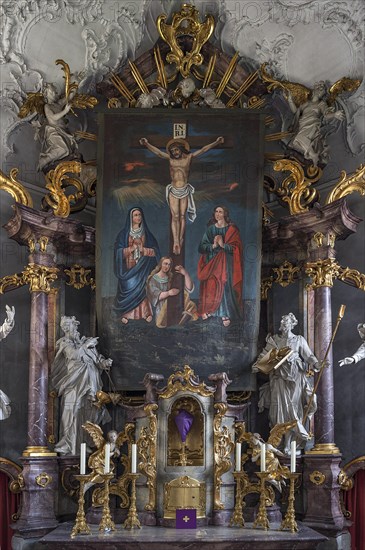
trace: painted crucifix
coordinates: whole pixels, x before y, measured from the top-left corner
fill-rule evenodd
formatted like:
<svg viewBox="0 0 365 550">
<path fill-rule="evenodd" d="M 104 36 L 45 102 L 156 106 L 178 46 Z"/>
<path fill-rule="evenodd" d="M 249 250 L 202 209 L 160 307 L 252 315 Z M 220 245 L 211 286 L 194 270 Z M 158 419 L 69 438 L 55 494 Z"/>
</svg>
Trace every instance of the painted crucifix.
<svg viewBox="0 0 365 550">
<path fill-rule="evenodd" d="M 153 145 L 145 138 L 140 138 L 140 144 L 144 146 L 151 152 L 160 158 L 168 160 L 170 169 L 171 182 L 166 188 L 166 199 L 169 205 L 171 214 L 171 230 L 173 239 L 172 248 L 173 255 L 180 256 L 182 249 L 184 239 L 186 220 L 186 214 L 192 223 L 196 217 L 196 210 L 193 197 L 194 191 L 194 187 L 188 182 L 191 163 L 193 159 L 207 152 L 220 144 L 224 143 L 224 137 L 219 137 L 213 142 L 208 144 L 193 152 L 190 152 L 190 145 L 186 139 L 178 138 L 171 139 L 166 145 L 166 152 Z"/>
</svg>

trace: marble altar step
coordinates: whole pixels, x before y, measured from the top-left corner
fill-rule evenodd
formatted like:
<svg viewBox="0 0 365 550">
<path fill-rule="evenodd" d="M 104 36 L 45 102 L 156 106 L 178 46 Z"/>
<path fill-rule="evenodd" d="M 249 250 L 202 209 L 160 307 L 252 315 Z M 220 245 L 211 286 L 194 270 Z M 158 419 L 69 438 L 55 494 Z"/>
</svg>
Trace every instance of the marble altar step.
<svg viewBox="0 0 365 550">
<path fill-rule="evenodd" d="M 91 526 L 91 535 L 69 538 L 74 523 L 62 523 L 54 530 L 39 540 L 46 550 L 72 550 L 76 549 L 99 550 L 158 550 L 288 550 L 294 549 L 299 550 L 315 549 L 320 542 L 327 540 L 324 536 L 302 524 L 298 523 L 298 534 L 279 530 L 279 524 L 271 524 L 271 530 L 252 529 L 252 524 L 247 524 L 245 528 L 208 526 L 194 530 L 185 530 L 169 528 L 144 526 L 140 529 L 128 531 L 117 525 L 116 531 L 105 534 L 100 534 L 96 525 Z"/>
</svg>

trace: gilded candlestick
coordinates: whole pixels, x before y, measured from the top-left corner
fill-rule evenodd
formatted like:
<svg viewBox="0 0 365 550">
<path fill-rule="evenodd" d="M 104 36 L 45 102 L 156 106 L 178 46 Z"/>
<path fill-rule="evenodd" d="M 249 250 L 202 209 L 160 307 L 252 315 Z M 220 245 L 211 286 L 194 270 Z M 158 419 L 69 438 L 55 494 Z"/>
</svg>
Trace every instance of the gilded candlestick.
<svg viewBox="0 0 365 550">
<path fill-rule="evenodd" d="M 256 472 L 256 475 L 261 479 L 260 488 L 260 496 L 259 507 L 258 511 L 257 516 L 253 525 L 254 528 L 258 527 L 262 527 L 266 530 L 268 530 L 270 526 L 267 515 L 266 504 L 266 498 L 265 483 L 269 476 L 269 472 Z"/>
<path fill-rule="evenodd" d="M 114 475 L 113 473 L 107 473 L 100 475 L 103 479 L 104 483 L 103 504 L 103 508 L 102 517 L 99 526 L 99 531 L 110 531 L 115 530 L 115 525 L 112 519 L 110 511 L 109 498 L 109 490 L 110 482 Z"/>
<path fill-rule="evenodd" d="M 136 481 L 140 474 L 136 473 L 131 474 L 129 476 L 131 480 L 131 492 L 130 505 L 127 517 L 123 525 L 124 529 L 142 528 L 138 517 L 136 505 Z"/>
<path fill-rule="evenodd" d="M 289 492 L 288 507 L 284 518 L 280 526 L 280 530 L 289 529 L 293 533 L 298 531 L 298 527 L 295 518 L 295 493 L 294 495 L 295 489 L 295 483 L 300 475 L 299 473 L 289 473 L 288 475 L 290 482 L 289 488 Z"/>
<path fill-rule="evenodd" d="M 244 527 L 244 522 L 243 511 L 244 503 L 242 502 L 243 494 L 243 488 L 245 484 L 247 474 L 244 471 L 232 472 L 236 482 L 236 487 L 235 504 L 234 511 L 230 520 L 229 525 L 232 526 Z"/>
<path fill-rule="evenodd" d="M 78 509 L 75 524 L 71 532 L 71 538 L 73 538 L 77 535 L 82 534 L 88 535 L 92 533 L 91 532 L 89 527 L 86 522 L 84 507 L 85 500 L 84 497 L 84 491 L 85 483 L 91 479 L 91 474 L 77 474 L 73 477 L 78 481 L 80 485 L 79 490 L 78 505 Z"/>
</svg>

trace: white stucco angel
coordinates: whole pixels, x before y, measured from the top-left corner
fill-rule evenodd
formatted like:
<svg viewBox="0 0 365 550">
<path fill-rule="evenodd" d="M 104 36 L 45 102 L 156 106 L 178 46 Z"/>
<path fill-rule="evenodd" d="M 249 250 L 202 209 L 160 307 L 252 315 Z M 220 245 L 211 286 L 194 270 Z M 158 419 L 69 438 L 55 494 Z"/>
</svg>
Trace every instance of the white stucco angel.
<svg viewBox="0 0 365 550">
<path fill-rule="evenodd" d="M 5 339 L 14 327 L 15 310 L 14 306 L 10 307 L 6 304 L 6 318 L 3 323 L 0 327 L 0 340 Z M 0 421 L 8 418 L 11 413 L 10 400 L 6 394 L 0 389 Z"/>
<path fill-rule="evenodd" d="M 341 121 L 345 119 L 344 111 L 335 107 L 336 98 L 344 92 L 355 92 L 362 81 L 345 77 L 340 79 L 327 89 L 326 82 L 320 81 L 315 83 L 312 90 L 301 84 L 275 79 L 266 72 L 266 63 L 261 66 L 261 74 L 264 81 L 269 83 L 268 91 L 277 88 L 282 89 L 294 117 L 288 131 L 293 133 L 286 146 L 303 155 L 305 159 L 311 161 L 315 167 L 319 164 L 326 164 L 329 157 L 326 136 L 330 131 L 325 129 L 326 124 L 333 120 Z"/>
<path fill-rule="evenodd" d="M 51 371 L 51 389 L 56 390 L 61 399 L 61 413 L 59 431 L 59 440 L 55 447 L 55 451 L 61 454 L 78 454 L 80 444 L 82 440 L 82 425 L 88 421 L 100 424 L 110 421 L 110 416 L 105 407 L 100 408 L 95 405 L 97 392 L 102 389 L 101 371 L 109 371 L 112 361 L 103 357 L 96 349 L 98 338 L 81 336 L 77 330 L 79 323 L 75 317 L 62 316 L 61 321 L 61 327 L 65 335 L 56 342 L 56 354 Z"/>
<path fill-rule="evenodd" d="M 38 168 L 45 173 L 54 168 L 58 162 L 66 160 L 81 160 L 81 155 L 78 150 L 78 144 L 75 137 L 68 128 L 68 122 L 65 117 L 69 112 L 73 112 L 73 108 L 79 108 L 94 107 L 97 102 L 96 98 L 86 95 L 77 94 L 78 84 L 70 81 L 71 75 L 69 67 L 63 60 L 57 60 L 56 64 L 62 65 L 65 75 L 65 90 L 61 95 L 52 83 L 46 83 L 42 92 L 30 93 L 19 111 L 19 117 L 24 118 L 36 114 L 36 119 L 30 122 L 35 130 L 35 140 L 39 141 L 41 149 L 40 151 Z"/>
<path fill-rule="evenodd" d="M 362 323 L 357 325 L 357 329 L 361 339 L 363 340 L 363 342 L 360 346 L 355 353 L 352 354 L 352 356 L 345 357 L 345 358 L 339 361 L 339 366 L 343 366 L 353 364 L 355 364 L 361 360 L 365 358 L 365 323 Z"/>
<path fill-rule="evenodd" d="M 277 369 L 273 368 L 269 374 L 269 381 L 260 387 L 259 408 L 260 413 L 265 408 L 269 408 L 269 421 L 271 429 L 278 424 L 296 421 L 295 427 L 285 433 L 284 440 L 284 453 L 290 454 L 290 445 L 292 440 L 296 441 L 298 449 L 304 448 L 306 442 L 310 437 L 302 422 L 311 395 L 313 390 L 307 375 L 307 368 L 309 364 L 315 371 L 319 371 L 318 361 L 312 352 L 303 336 L 293 334 L 292 329 L 299 323 L 292 312 L 282 317 L 280 327 L 280 334 L 268 335 L 265 347 L 252 368 L 253 372 L 258 372 L 258 363 L 262 357 L 273 349 L 291 348 L 292 352 L 280 365 Z M 314 395 L 308 414 L 309 419 L 316 410 L 316 400 Z"/>
</svg>

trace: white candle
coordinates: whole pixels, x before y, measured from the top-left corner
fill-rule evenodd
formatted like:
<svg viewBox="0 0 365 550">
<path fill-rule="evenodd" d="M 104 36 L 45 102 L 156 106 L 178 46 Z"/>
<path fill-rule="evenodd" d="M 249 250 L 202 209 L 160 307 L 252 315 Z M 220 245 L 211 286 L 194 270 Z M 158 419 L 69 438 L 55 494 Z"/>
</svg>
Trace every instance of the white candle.
<svg viewBox="0 0 365 550">
<path fill-rule="evenodd" d="M 109 474 L 110 472 L 110 443 L 106 443 L 105 448 L 105 455 L 104 470 L 104 474 Z"/>
<path fill-rule="evenodd" d="M 266 470 L 266 445 L 263 443 L 261 446 L 261 455 L 260 470 L 261 472 L 265 472 Z"/>
<path fill-rule="evenodd" d="M 296 441 L 292 441 L 291 444 L 291 458 L 290 469 L 291 473 L 295 473 L 296 471 Z"/>
<path fill-rule="evenodd" d="M 136 474 L 137 472 L 137 444 L 132 444 L 131 455 L 131 472 L 132 474 Z"/>
<path fill-rule="evenodd" d="M 85 475 L 86 471 L 86 443 L 81 443 L 80 450 L 80 473 L 81 475 Z"/>
<path fill-rule="evenodd" d="M 235 468 L 237 472 L 240 472 L 241 470 L 241 443 L 236 443 L 235 454 Z"/>
</svg>

